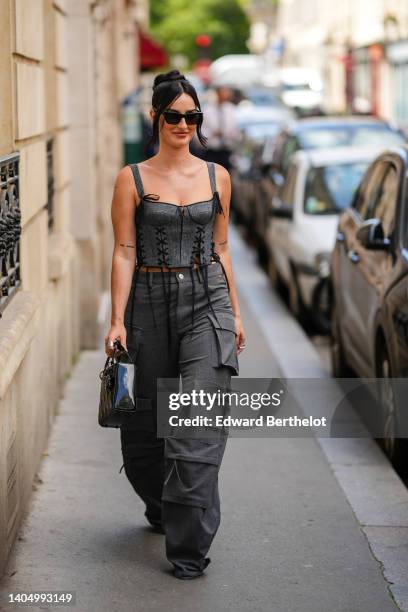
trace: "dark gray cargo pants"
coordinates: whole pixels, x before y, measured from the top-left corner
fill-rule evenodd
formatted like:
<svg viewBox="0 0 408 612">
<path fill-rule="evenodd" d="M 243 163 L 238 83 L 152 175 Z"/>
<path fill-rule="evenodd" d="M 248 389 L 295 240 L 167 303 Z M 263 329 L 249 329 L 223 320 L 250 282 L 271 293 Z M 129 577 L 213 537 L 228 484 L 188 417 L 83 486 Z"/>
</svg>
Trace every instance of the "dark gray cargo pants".
<svg viewBox="0 0 408 612">
<path fill-rule="evenodd" d="M 134 279 L 125 312 L 128 351 L 136 364 L 136 396 L 150 399 L 151 409 L 141 411 L 121 427 L 121 443 L 125 472 L 135 491 L 146 504 L 146 518 L 153 524 L 162 525 L 166 535 L 166 555 L 180 578 L 199 575 L 210 561 L 205 556 L 217 531 L 220 521 L 220 503 L 218 489 L 218 474 L 225 448 L 226 437 L 202 439 L 171 437 L 157 438 L 157 378 L 181 378 L 183 392 L 195 388 L 202 380 L 209 388 L 229 389 L 231 376 L 239 373 L 236 345 L 235 324 L 226 279 L 220 262 L 208 266 L 208 288 L 212 309 L 209 308 L 201 270 L 194 270 L 194 324 L 192 318 L 193 286 L 189 270 L 164 273 L 169 293 L 170 319 L 173 342 L 169 345 L 167 335 L 167 307 L 163 294 L 162 273 L 139 271 L 136 288 Z M 133 318 L 131 305 L 133 296 L 134 300 Z"/>
</svg>

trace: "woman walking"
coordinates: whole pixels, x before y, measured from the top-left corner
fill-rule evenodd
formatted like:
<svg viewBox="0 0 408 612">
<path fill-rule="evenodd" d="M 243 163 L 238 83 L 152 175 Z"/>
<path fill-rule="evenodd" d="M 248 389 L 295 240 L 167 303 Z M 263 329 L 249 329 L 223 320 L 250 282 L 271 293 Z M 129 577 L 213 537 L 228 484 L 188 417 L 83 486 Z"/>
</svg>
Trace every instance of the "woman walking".
<svg viewBox="0 0 408 612">
<path fill-rule="evenodd" d="M 131 484 L 146 505 L 145 516 L 152 526 L 166 535 L 166 554 L 177 578 L 188 579 L 200 576 L 210 561 L 206 555 L 220 523 L 220 504 L 218 492 L 218 475 L 227 437 L 203 439 L 173 437 L 157 438 L 157 378 L 181 378 L 183 392 L 201 385 L 215 390 L 229 387 L 231 375 L 239 375 L 238 356 L 245 346 L 245 335 L 241 321 L 228 246 L 228 227 L 231 186 L 229 174 L 222 166 L 201 160 L 190 153 L 189 144 L 195 134 L 205 147 L 205 139 L 200 132 L 203 118 L 195 88 L 177 69 L 155 77 L 153 88 L 151 116 L 153 123 L 153 138 L 159 138 L 158 154 L 141 163 L 128 165 L 121 169 L 116 179 L 112 203 L 112 220 L 115 240 L 111 278 L 112 308 L 111 327 L 105 339 L 107 355 L 112 354 L 114 340 L 118 339 L 129 352 L 136 365 L 137 412 L 120 430 L 124 470 Z"/>
</svg>

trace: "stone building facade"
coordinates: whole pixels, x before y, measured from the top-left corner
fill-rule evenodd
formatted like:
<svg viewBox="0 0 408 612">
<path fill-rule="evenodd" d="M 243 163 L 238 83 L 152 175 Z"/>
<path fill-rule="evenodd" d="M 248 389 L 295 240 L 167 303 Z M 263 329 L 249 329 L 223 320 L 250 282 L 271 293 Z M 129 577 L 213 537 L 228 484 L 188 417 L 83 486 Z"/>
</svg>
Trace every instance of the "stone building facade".
<svg viewBox="0 0 408 612">
<path fill-rule="evenodd" d="M 284 64 L 317 68 L 325 83 L 325 93 L 328 110 L 335 112 L 358 111 L 371 112 L 408 129 L 408 106 L 405 93 L 408 82 L 408 3 L 404 0 L 356 0 L 340 3 L 333 0 L 280 0 L 277 12 L 276 27 L 274 35 L 285 42 Z"/>
<path fill-rule="evenodd" d="M 100 347 L 107 309 L 103 307 L 109 290 L 111 257 L 113 244 L 110 215 L 110 208 L 114 178 L 122 163 L 121 122 L 121 99 L 139 83 L 136 27 L 147 5 L 137 0 L 1 0 L 0 5 L 0 85 L 2 93 L 0 105 L 0 511 L 0 569 L 4 567 L 28 503 L 65 381 L 81 349 Z"/>
</svg>

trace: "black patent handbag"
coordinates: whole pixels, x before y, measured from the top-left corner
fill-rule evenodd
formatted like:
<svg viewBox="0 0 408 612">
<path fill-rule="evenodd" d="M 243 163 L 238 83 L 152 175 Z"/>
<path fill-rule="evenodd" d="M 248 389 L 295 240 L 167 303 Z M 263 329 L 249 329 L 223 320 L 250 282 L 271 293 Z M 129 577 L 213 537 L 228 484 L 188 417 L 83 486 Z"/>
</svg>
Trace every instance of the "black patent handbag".
<svg viewBox="0 0 408 612">
<path fill-rule="evenodd" d="M 113 355 L 107 357 L 104 368 L 99 375 L 101 382 L 98 422 L 103 427 L 119 427 L 125 423 L 129 417 L 135 413 L 137 402 L 135 402 L 135 365 L 132 361 L 129 354 L 120 343 L 117 339 L 114 343 Z"/>
</svg>

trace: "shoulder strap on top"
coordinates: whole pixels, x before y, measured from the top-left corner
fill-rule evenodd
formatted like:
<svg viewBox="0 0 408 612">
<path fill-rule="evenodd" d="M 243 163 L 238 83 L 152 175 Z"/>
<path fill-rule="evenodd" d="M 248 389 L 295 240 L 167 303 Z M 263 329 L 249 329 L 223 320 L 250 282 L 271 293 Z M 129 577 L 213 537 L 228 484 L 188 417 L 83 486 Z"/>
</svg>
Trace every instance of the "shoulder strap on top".
<svg viewBox="0 0 408 612">
<path fill-rule="evenodd" d="M 207 162 L 209 171 L 211 186 L 212 191 L 216 208 L 215 209 L 217 213 L 225 215 L 221 202 L 219 193 L 217 189 L 216 182 L 216 177 L 215 166 L 214 162 Z"/>
<path fill-rule="evenodd" d="M 144 190 L 142 181 L 138 167 L 137 163 L 133 163 L 135 164 L 128 164 L 132 171 L 136 185 L 137 191 L 140 198 L 142 199 L 144 195 Z"/>
<path fill-rule="evenodd" d="M 215 191 L 217 191 L 216 183 L 215 166 L 213 162 L 206 161 L 207 164 L 210 178 L 211 187 L 213 195 Z"/>
</svg>

